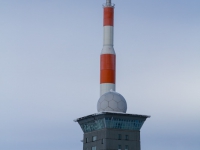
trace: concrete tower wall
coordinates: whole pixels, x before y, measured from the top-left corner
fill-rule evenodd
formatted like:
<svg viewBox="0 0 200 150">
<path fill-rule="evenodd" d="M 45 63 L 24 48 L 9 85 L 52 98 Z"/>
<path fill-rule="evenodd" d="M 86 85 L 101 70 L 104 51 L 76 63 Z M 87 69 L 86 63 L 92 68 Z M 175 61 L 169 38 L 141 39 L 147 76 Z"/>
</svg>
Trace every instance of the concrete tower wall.
<svg viewBox="0 0 200 150">
<path fill-rule="evenodd" d="M 84 134 L 84 139 L 83 150 L 91 150 L 92 147 L 96 147 L 97 150 L 118 150 L 121 145 L 121 149 L 125 150 L 127 148 L 128 148 L 127 150 L 140 150 L 140 131 L 119 130 L 111 129 L 104 129 L 102 130 L 101 130 Z M 93 142 L 93 137 L 96 137 L 96 140 L 94 141 Z"/>
</svg>

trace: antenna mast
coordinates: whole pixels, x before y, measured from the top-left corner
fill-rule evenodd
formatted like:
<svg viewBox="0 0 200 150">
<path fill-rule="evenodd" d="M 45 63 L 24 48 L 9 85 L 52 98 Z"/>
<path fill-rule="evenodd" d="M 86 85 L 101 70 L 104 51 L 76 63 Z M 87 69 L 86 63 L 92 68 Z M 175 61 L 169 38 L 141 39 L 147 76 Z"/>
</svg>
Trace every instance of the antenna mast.
<svg viewBox="0 0 200 150">
<path fill-rule="evenodd" d="M 111 6 L 111 0 L 106 0 L 106 6 Z"/>
</svg>

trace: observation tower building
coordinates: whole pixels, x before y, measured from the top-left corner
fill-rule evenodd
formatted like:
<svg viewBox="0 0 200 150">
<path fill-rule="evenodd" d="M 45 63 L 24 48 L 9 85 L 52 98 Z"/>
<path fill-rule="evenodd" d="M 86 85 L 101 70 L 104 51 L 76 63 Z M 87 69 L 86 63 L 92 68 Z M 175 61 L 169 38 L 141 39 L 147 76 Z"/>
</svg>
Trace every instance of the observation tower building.
<svg viewBox="0 0 200 150">
<path fill-rule="evenodd" d="M 83 150 L 141 150 L 140 141 L 140 130 L 146 119 L 150 117 L 146 115 L 130 114 L 126 114 L 127 108 L 127 104 L 125 98 L 120 94 L 115 91 L 116 55 L 113 47 L 114 19 L 114 7 L 115 5 L 111 3 L 111 0 L 106 0 L 106 2 L 103 6 L 104 13 L 103 18 L 103 28 L 104 32 L 103 41 L 103 48 L 101 52 L 100 59 L 100 97 L 97 103 L 97 111 L 99 112 L 87 116 L 81 117 L 75 120 L 75 122 L 78 122 L 80 126 L 84 133 L 83 140 Z"/>
</svg>

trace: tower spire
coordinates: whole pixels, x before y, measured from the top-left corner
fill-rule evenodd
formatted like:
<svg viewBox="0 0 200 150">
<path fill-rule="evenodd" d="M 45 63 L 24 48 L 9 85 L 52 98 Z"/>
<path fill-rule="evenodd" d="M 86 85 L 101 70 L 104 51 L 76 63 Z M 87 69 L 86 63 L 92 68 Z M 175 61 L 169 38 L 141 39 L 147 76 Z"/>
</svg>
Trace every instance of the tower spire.
<svg viewBox="0 0 200 150">
<path fill-rule="evenodd" d="M 111 90 L 115 91 L 115 82 L 116 74 L 115 76 L 116 68 L 116 57 L 115 52 L 113 47 L 114 35 L 113 37 L 114 31 L 114 4 L 111 3 L 111 0 L 106 0 L 106 4 L 103 5 L 104 12 L 103 19 L 103 26 L 104 30 L 103 41 L 103 48 L 101 52 L 100 61 L 100 96 L 110 91 Z"/>
<path fill-rule="evenodd" d="M 111 6 L 111 0 L 106 0 L 106 6 Z"/>
</svg>

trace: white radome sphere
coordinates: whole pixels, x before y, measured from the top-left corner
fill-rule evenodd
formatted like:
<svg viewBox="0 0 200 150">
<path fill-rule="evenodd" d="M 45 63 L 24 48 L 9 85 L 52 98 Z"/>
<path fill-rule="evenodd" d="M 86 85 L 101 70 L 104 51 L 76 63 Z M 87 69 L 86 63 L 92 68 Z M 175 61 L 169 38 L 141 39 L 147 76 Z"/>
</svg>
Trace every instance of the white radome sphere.
<svg viewBox="0 0 200 150">
<path fill-rule="evenodd" d="M 122 95 L 116 92 L 112 91 L 111 91 L 109 92 L 108 92 L 102 95 L 99 99 L 97 104 L 97 108 L 98 112 L 111 111 L 115 112 L 119 112 L 126 113 L 127 109 L 127 105 L 126 101 Z"/>
</svg>

